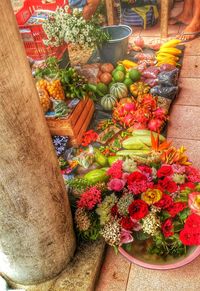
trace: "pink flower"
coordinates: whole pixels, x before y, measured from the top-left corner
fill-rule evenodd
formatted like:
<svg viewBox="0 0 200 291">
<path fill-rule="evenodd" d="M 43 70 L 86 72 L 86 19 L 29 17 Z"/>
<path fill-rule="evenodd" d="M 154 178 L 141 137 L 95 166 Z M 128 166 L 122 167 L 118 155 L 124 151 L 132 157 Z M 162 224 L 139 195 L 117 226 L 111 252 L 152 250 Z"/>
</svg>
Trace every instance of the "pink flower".
<svg viewBox="0 0 200 291">
<path fill-rule="evenodd" d="M 113 178 L 121 179 L 122 177 L 123 172 L 122 171 L 122 167 L 123 161 L 121 160 L 120 160 L 116 161 L 116 162 L 112 164 L 112 166 L 108 169 L 107 174 Z"/>
<path fill-rule="evenodd" d="M 186 173 L 188 177 L 188 181 L 190 182 L 197 183 L 195 182 L 200 182 L 200 171 L 197 169 L 191 166 L 187 166 L 186 169 Z"/>
<path fill-rule="evenodd" d="M 129 174 L 130 173 L 123 173 L 122 178 L 122 179 L 126 184 Z"/>
<path fill-rule="evenodd" d="M 136 195 L 146 191 L 147 189 L 152 187 L 153 185 L 153 183 L 149 182 L 144 174 L 140 174 L 142 173 L 136 171 L 136 172 L 131 173 L 128 177 L 127 182 L 128 184 L 128 188 L 132 193 Z"/>
<path fill-rule="evenodd" d="M 192 212 L 197 214 L 200 215 L 200 192 L 192 192 L 194 193 L 190 193 L 189 196 L 188 204 L 190 209 L 191 209 Z"/>
<path fill-rule="evenodd" d="M 127 244 L 133 242 L 134 239 L 133 238 L 131 234 L 131 231 L 126 230 L 122 228 L 121 230 L 120 241 L 120 245 L 125 244 Z"/>
<path fill-rule="evenodd" d="M 184 166 L 177 164 L 173 164 L 172 167 L 173 172 L 179 174 L 184 174 L 185 172 L 185 166 Z"/>
<path fill-rule="evenodd" d="M 142 228 L 141 224 L 137 221 L 139 220 L 133 219 L 131 216 L 130 218 L 133 223 L 134 223 L 133 228 L 134 231 L 140 231 Z"/>
<path fill-rule="evenodd" d="M 109 190 L 117 191 L 117 192 L 121 191 L 124 187 L 125 186 L 125 182 L 124 181 L 120 179 L 114 178 L 115 179 L 111 179 L 107 185 Z"/>
</svg>

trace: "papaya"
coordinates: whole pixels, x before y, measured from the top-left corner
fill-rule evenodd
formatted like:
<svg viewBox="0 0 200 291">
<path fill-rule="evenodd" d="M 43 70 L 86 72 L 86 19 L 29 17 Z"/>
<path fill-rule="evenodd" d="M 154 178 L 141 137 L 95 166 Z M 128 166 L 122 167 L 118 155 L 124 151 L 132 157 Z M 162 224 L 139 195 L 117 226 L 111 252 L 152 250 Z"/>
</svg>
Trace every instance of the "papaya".
<svg viewBox="0 0 200 291">
<path fill-rule="evenodd" d="M 84 175 L 84 179 L 85 179 L 90 182 L 92 183 L 90 184 L 95 184 L 99 182 L 104 182 L 108 180 L 108 176 L 106 174 L 106 169 L 96 169 L 94 170 L 93 170 Z"/>
<path fill-rule="evenodd" d="M 122 142 L 122 147 L 129 150 L 138 150 L 149 149 L 149 141 L 151 142 L 151 138 L 147 136 L 133 136 L 135 137 L 130 137 Z M 148 143 L 146 143 L 147 141 Z"/>
<path fill-rule="evenodd" d="M 135 129 L 137 130 L 133 130 L 132 135 L 135 136 L 151 136 L 151 132 L 153 134 L 155 138 L 157 137 L 158 133 L 156 132 L 145 129 Z M 159 134 L 159 139 L 161 142 L 165 140 L 166 139 L 163 135 Z"/>
<path fill-rule="evenodd" d="M 103 167 L 107 165 L 108 161 L 107 162 L 107 157 L 106 157 L 96 148 L 94 148 L 94 153 L 95 161 L 100 165 Z"/>
<path fill-rule="evenodd" d="M 145 157 L 149 155 L 150 154 L 150 150 L 146 150 L 148 149 L 144 150 L 121 150 L 116 153 L 116 155 L 121 156 L 138 156 Z"/>
</svg>

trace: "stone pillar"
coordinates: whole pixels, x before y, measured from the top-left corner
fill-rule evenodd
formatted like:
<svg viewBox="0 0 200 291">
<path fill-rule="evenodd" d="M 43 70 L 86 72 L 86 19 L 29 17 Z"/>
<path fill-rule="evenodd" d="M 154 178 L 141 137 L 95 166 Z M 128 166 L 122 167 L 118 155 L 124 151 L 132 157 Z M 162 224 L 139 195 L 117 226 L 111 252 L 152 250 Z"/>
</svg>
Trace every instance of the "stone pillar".
<svg viewBox="0 0 200 291">
<path fill-rule="evenodd" d="M 26 285 L 43 282 L 54 277 L 64 269 L 74 254 L 76 244 L 70 207 L 64 183 L 59 168 L 56 155 L 55 155 L 50 136 L 38 98 L 19 32 L 12 9 L 10 1 L 6 0 L 0 0 L 0 7 L 0 124 L 0 274 L 12 281 Z"/>
</svg>

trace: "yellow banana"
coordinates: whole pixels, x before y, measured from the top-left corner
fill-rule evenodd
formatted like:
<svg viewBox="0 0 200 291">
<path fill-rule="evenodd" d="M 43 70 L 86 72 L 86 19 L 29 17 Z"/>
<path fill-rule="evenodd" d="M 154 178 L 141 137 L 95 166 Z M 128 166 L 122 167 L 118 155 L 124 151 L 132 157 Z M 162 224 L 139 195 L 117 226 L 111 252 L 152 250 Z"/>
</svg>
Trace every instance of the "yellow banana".
<svg viewBox="0 0 200 291">
<path fill-rule="evenodd" d="M 166 53 L 161 53 L 157 55 L 156 58 L 158 60 L 163 60 L 161 59 L 165 58 L 163 59 L 168 58 L 172 60 L 177 61 L 179 60 L 179 58 L 173 55 Z"/>
<path fill-rule="evenodd" d="M 173 39 L 168 41 L 162 45 L 161 46 L 160 48 L 171 48 L 175 47 L 181 43 L 181 40 L 175 39 Z"/>
<path fill-rule="evenodd" d="M 132 61 L 128 60 L 125 59 L 125 60 L 119 62 L 119 64 L 123 64 L 124 65 L 126 69 L 134 68 L 134 67 L 138 66 L 138 64 Z"/>
<path fill-rule="evenodd" d="M 159 66 L 163 64 L 169 64 L 175 66 L 178 64 L 174 61 L 170 60 L 166 59 L 168 60 L 163 60 L 158 62 L 157 65 L 158 66 Z"/>
<path fill-rule="evenodd" d="M 176 63 L 176 61 L 168 58 L 164 58 L 156 61 L 159 63 L 160 62 L 164 63 L 168 63 L 168 62 L 172 63 Z"/>
<path fill-rule="evenodd" d="M 161 48 L 158 53 L 162 53 L 160 52 L 165 53 L 166 53 L 176 56 L 178 56 L 182 54 L 182 51 L 176 48 Z"/>
</svg>

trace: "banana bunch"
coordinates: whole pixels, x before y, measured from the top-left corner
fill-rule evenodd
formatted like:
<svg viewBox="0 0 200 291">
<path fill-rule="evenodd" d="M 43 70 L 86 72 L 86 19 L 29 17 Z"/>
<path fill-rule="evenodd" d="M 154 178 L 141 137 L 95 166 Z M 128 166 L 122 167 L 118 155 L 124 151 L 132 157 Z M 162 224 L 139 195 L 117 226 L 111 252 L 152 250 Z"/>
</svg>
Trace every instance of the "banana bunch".
<svg viewBox="0 0 200 291">
<path fill-rule="evenodd" d="M 181 43 L 181 40 L 175 39 L 173 39 L 161 45 L 160 50 L 156 53 L 157 66 L 159 66 L 163 64 L 169 64 L 175 66 L 177 66 L 178 60 L 179 62 L 179 57 L 182 53 L 182 51 L 175 47 Z"/>
</svg>

